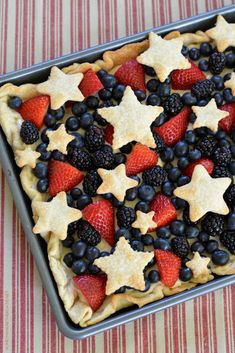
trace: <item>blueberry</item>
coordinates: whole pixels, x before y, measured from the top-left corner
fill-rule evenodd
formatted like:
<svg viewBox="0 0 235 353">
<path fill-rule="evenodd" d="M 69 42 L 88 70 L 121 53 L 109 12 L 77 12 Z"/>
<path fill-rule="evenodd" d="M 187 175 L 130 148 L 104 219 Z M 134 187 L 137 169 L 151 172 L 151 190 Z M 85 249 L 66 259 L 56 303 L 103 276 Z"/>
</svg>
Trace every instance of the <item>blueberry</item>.
<svg viewBox="0 0 235 353">
<path fill-rule="evenodd" d="M 202 231 L 201 231 L 198 236 L 199 241 L 203 242 L 204 243 L 208 241 L 210 237 L 206 232 Z"/>
<path fill-rule="evenodd" d="M 214 100 L 215 99 L 217 106 L 219 106 L 223 104 L 223 94 L 218 92 L 216 92 L 213 96 Z"/>
<path fill-rule="evenodd" d="M 201 151 L 197 149 L 192 149 L 194 150 L 189 151 L 189 156 L 190 160 L 194 160 L 193 161 L 197 160 L 201 158 Z"/>
<path fill-rule="evenodd" d="M 200 51 L 201 55 L 205 56 L 209 56 L 213 51 L 213 49 L 210 43 L 206 42 L 202 42 L 204 43 L 201 43 L 200 47 Z"/>
<path fill-rule="evenodd" d="M 99 257 L 100 253 L 100 251 L 97 247 L 93 246 L 87 246 L 86 252 L 85 253 L 85 257 L 86 257 L 88 261 L 92 261 Z"/>
<path fill-rule="evenodd" d="M 51 128 L 44 128 L 41 133 L 41 138 L 42 142 L 47 143 L 45 144 L 49 144 L 49 139 L 47 135 L 48 130 L 49 131 L 53 131 L 53 129 Z"/>
<path fill-rule="evenodd" d="M 125 292 L 126 290 L 126 286 L 123 286 L 121 287 L 113 293 L 117 294 L 121 294 Z"/>
<path fill-rule="evenodd" d="M 185 106 L 189 106 L 196 105 L 197 101 L 196 97 L 190 92 L 185 92 L 182 96 L 182 100 Z"/>
<path fill-rule="evenodd" d="M 128 189 L 126 192 L 125 200 L 126 199 L 128 201 L 132 201 L 136 199 L 138 192 L 138 191 L 137 187 L 135 187 Z"/>
<path fill-rule="evenodd" d="M 211 77 L 211 81 L 214 82 L 216 90 L 220 90 L 219 91 L 224 89 L 224 82 L 222 77 L 218 75 L 215 75 Z"/>
<path fill-rule="evenodd" d="M 99 105 L 99 99 L 97 97 L 93 96 L 90 96 L 86 98 L 86 104 L 88 108 L 93 109 L 97 109 Z"/>
<path fill-rule="evenodd" d="M 197 102 L 197 106 L 202 106 L 200 107 L 207 105 L 208 103 L 208 99 L 202 99 Z"/>
<path fill-rule="evenodd" d="M 151 284 L 149 279 L 147 278 L 145 278 L 145 289 L 140 292 L 147 292 L 150 288 Z"/>
<path fill-rule="evenodd" d="M 164 83 L 160 83 L 158 87 L 158 91 L 157 89 L 158 94 L 161 98 L 166 97 L 170 95 L 170 88 L 169 84 Z"/>
<path fill-rule="evenodd" d="M 22 102 L 22 99 L 21 98 L 17 96 L 12 96 L 14 97 L 10 97 L 8 102 L 8 106 L 12 109 L 17 109 L 21 106 Z"/>
<path fill-rule="evenodd" d="M 215 135 L 215 137 L 218 141 L 219 140 L 226 138 L 226 132 L 222 130 L 218 130 Z"/>
<path fill-rule="evenodd" d="M 114 161 L 115 165 L 124 164 L 125 164 L 126 160 L 126 158 L 125 154 L 121 153 L 118 153 L 114 154 Z"/>
<path fill-rule="evenodd" d="M 233 53 L 230 53 L 226 54 L 226 66 L 229 68 L 234 68 L 235 66 L 235 54 Z"/>
<path fill-rule="evenodd" d="M 235 161 L 231 161 L 228 166 L 229 170 L 234 177 L 235 174 Z"/>
<path fill-rule="evenodd" d="M 223 78 L 224 82 L 230 80 L 231 78 L 231 73 L 226 73 L 228 74 L 225 74 Z"/>
<path fill-rule="evenodd" d="M 74 240 L 73 236 L 68 236 L 63 240 L 62 241 L 63 246 L 67 248 L 71 248 L 74 242 Z"/>
<path fill-rule="evenodd" d="M 177 186 L 179 187 L 184 185 L 190 182 L 190 177 L 182 175 L 182 176 L 179 177 L 177 181 Z"/>
<path fill-rule="evenodd" d="M 72 252 L 74 256 L 78 258 L 82 258 L 83 257 L 85 253 L 87 248 L 87 244 L 82 240 L 77 240 L 79 241 L 74 242 L 72 246 Z"/>
<path fill-rule="evenodd" d="M 138 182 L 138 186 L 140 184 L 141 180 L 139 176 L 135 175 L 129 177 Z"/>
<path fill-rule="evenodd" d="M 188 239 L 194 238 L 198 237 L 198 236 L 200 232 L 198 228 L 194 226 L 188 226 L 186 229 L 185 234 Z"/>
<path fill-rule="evenodd" d="M 43 179 L 39 179 L 37 183 L 37 190 L 42 193 L 46 192 L 48 188 L 49 185 L 48 180 L 49 179 L 44 178 Z"/>
<path fill-rule="evenodd" d="M 190 113 L 189 117 L 189 121 L 192 125 L 196 120 L 196 116 L 195 113 Z"/>
<path fill-rule="evenodd" d="M 90 196 L 88 195 L 84 195 L 86 194 L 79 196 L 77 200 L 77 208 L 80 210 L 84 209 L 88 204 L 92 203 L 92 200 Z"/>
<path fill-rule="evenodd" d="M 223 92 L 223 97 L 226 102 L 226 103 L 230 103 L 235 101 L 235 97 L 233 96 L 230 88 L 225 88 Z"/>
<path fill-rule="evenodd" d="M 47 149 L 47 145 L 46 143 L 42 143 L 37 146 L 36 151 L 40 153 L 42 155 L 38 158 L 43 161 L 48 161 L 51 157 L 52 152 L 50 151 L 45 150 Z"/>
<path fill-rule="evenodd" d="M 68 145 L 68 148 L 83 148 L 84 146 L 84 139 L 78 132 L 74 132 L 70 134 L 72 135 L 70 136 L 74 136 L 75 138 L 75 139 L 71 141 Z"/>
<path fill-rule="evenodd" d="M 206 246 L 206 250 L 208 253 L 212 253 L 216 250 L 218 249 L 219 245 L 217 241 L 215 240 L 208 240 L 205 245 Z"/>
<path fill-rule="evenodd" d="M 223 266 L 224 265 L 228 263 L 229 259 L 229 255 L 226 251 L 220 250 L 215 250 L 212 254 L 212 260 L 215 265 Z"/>
<path fill-rule="evenodd" d="M 112 93 L 112 97 L 116 100 L 118 101 L 121 100 L 124 94 L 125 88 L 125 86 L 121 84 L 118 84 L 117 86 L 113 88 Z"/>
<path fill-rule="evenodd" d="M 140 211 L 146 213 L 150 212 L 149 211 L 149 207 L 148 203 L 143 201 L 140 201 L 136 203 L 135 207 L 135 211 L 139 210 Z"/>
<path fill-rule="evenodd" d="M 231 154 L 233 159 L 234 157 L 235 159 L 235 145 L 231 145 L 230 148 Z"/>
<path fill-rule="evenodd" d="M 191 48 L 189 51 L 189 55 L 190 59 L 194 60 L 195 61 L 199 59 L 200 57 L 200 50 L 197 48 Z"/>
<path fill-rule="evenodd" d="M 229 231 L 235 231 L 235 213 L 233 212 L 229 214 L 227 218 L 227 227 Z"/>
<path fill-rule="evenodd" d="M 159 272 L 156 270 L 151 270 L 148 274 L 148 279 L 149 279 L 151 283 L 157 283 L 160 279 Z"/>
<path fill-rule="evenodd" d="M 107 71 L 103 69 L 99 70 L 97 73 L 97 77 L 98 75 L 99 79 L 102 79 L 106 74 L 107 76 Z"/>
<path fill-rule="evenodd" d="M 171 234 L 170 230 L 168 230 L 170 229 L 165 227 L 161 227 L 157 229 L 156 233 L 159 238 L 168 239 L 170 238 Z"/>
<path fill-rule="evenodd" d="M 80 124 L 82 128 L 86 130 L 87 129 L 93 124 L 94 120 L 94 118 L 92 114 L 87 112 L 85 113 L 83 113 L 80 118 Z"/>
<path fill-rule="evenodd" d="M 186 226 L 183 221 L 179 220 L 174 220 L 176 221 L 171 222 L 170 227 L 171 233 L 175 235 L 179 235 L 180 236 L 185 234 Z"/>
<path fill-rule="evenodd" d="M 156 92 L 160 83 L 159 80 L 155 79 L 151 79 L 147 82 L 146 86 L 148 90 L 148 91 L 152 92 Z"/>
<path fill-rule="evenodd" d="M 163 169 L 167 171 L 168 172 L 173 168 L 173 164 L 169 162 L 168 162 L 164 164 Z"/>
<path fill-rule="evenodd" d="M 109 200 L 111 200 L 113 198 L 113 194 L 111 193 L 106 193 L 102 195 L 103 198 Z"/>
<path fill-rule="evenodd" d="M 187 202 L 186 201 L 182 199 L 177 197 L 173 197 L 171 200 L 176 209 L 182 209 L 186 207 L 187 206 Z"/>
<path fill-rule="evenodd" d="M 34 173 L 37 177 L 41 179 L 42 178 L 46 178 L 48 173 L 48 168 L 46 164 L 41 162 L 37 163 L 34 169 Z"/>
<path fill-rule="evenodd" d="M 56 120 L 55 116 L 51 115 L 53 114 L 48 113 L 48 115 L 47 113 L 44 119 L 44 124 L 48 127 L 54 128 L 56 124 L 57 120 Z"/>
<path fill-rule="evenodd" d="M 105 88 L 113 88 L 115 87 L 117 83 L 117 80 L 113 75 L 107 74 L 101 78 L 101 80 Z"/>
<path fill-rule="evenodd" d="M 166 182 L 162 184 L 161 189 L 163 194 L 167 196 L 172 196 L 174 188 L 174 184 L 172 182 L 168 181 L 166 181 Z"/>
<path fill-rule="evenodd" d="M 98 274 L 100 272 L 100 268 L 99 267 L 92 263 L 91 262 L 88 266 L 88 271 L 93 274 Z"/>
<path fill-rule="evenodd" d="M 155 265 L 156 261 L 155 257 L 153 257 L 147 265 L 147 266 L 145 267 L 150 268 Z"/>
<path fill-rule="evenodd" d="M 146 93 L 142 90 L 135 90 L 134 92 L 138 100 L 139 102 L 140 100 L 140 102 L 145 100 L 146 98 Z"/>
<path fill-rule="evenodd" d="M 57 150 L 54 150 L 52 153 L 52 158 L 56 160 L 63 161 L 63 163 L 66 159 L 66 156 L 61 152 Z"/>
<path fill-rule="evenodd" d="M 184 282 L 191 280 L 193 276 L 192 270 L 191 269 L 187 267 L 182 267 L 184 268 L 181 268 L 179 276 L 180 280 Z"/>
<path fill-rule="evenodd" d="M 72 253 L 68 253 L 64 256 L 63 260 L 67 267 L 71 268 L 74 260 L 73 254 Z"/>
<path fill-rule="evenodd" d="M 143 201 L 147 201 L 147 202 L 151 201 L 154 197 L 155 195 L 155 191 L 153 187 L 149 185 L 145 184 L 142 184 L 138 189 L 138 197 Z"/>
<path fill-rule="evenodd" d="M 175 156 L 179 158 L 180 157 L 186 156 L 188 152 L 189 148 L 188 149 L 188 144 L 184 141 L 180 141 L 175 145 L 174 150 Z"/>
<path fill-rule="evenodd" d="M 66 121 L 65 125 L 66 129 L 70 131 L 74 131 L 78 130 L 80 126 L 78 118 L 74 116 L 70 116 L 72 117 L 69 117 Z"/>
<path fill-rule="evenodd" d="M 116 229 L 118 230 L 115 233 L 115 240 L 118 241 L 121 236 L 122 238 L 122 235 L 125 239 L 130 240 L 131 238 L 131 234 L 129 230 L 123 227 L 123 228 Z"/>
<path fill-rule="evenodd" d="M 132 240 L 130 246 L 131 244 L 132 249 L 138 251 L 144 251 L 144 246 L 142 242 L 137 240 Z"/>
<path fill-rule="evenodd" d="M 101 251 L 103 252 L 100 252 L 100 257 L 103 257 L 111 255 L 108 253 L 110 252 L 105 251 Z"/>
<path fill-rule="evenodd" d="M 198 241 L 194 242 L 191 246 L 191 251 L 194 252 L 199 252 L 200 254 L 205 251 L 205 247 L 204 246 L 200 241 Z"/>
<path fill-rule="evenodd" d="M 123 206 L 124 205 L 124 201 L 120 201 L 115 197 L 113 195 L 112 199 L 112 203 L 115 208 L 118 208 Z"/>
<path fill-rule="evenodd" d="M 129 154 L 131 152 L 132 148 L 132 144 L 130 143 L 129 143 L 125 145 L 120 148 L 120 150 L 122 153 Z"/>
<path fill-rule="evenodd" d="M 181 175 L 181 171 L 178 169 L 180 168 L 174 167 L 170 169 L 168 173 L 169 180 L 173 181 L 173 182 L 177 181 L 177 180 L 180 176 Z"/>
<path fill-rule="evenodd" d="M 73 199 L 73 200 L 77 200 L 82 194 L 82 190 L 79 188 L 73 188 L 70 192 L 70 194 Z"/>
<path fill-rule="evenodd" d="M 158 106 L 161 104 L 161 100 L 159 96 L 157 94 L 153 93 L 154 94 L 150 94 L 147 99 L 146 101 L 147 105 Z"/>
<path fill-rule="evenodd" d="M 229 141 L 225 139 L 221 139 L 219 142 L 219 147 L 225 147 L 230 148 L 230 146 L 231 146 Z"/>
<path fill-rule="evenodd" d="M 196 135 L 194 131 L 193 130 L 190 130 L 186 131 L 185 135 L 185 139 L 188 144 L 194 144 L 196 141 Z"/>
<path fill-rule="evenodd" d="M 135 228 L 132 228 L 131 231 L 131 233 L 134 239 L 140 241 L 142 240 L 142 235 L 139 229 Z"/>
<path fill-rule="evenodd" d="M 87 107 L 85 103 L 81 102 L 79 102 L 75 103 L 72 107 L 72 109 L 71 109 L 73 114 L 77 116 L 80 116 L 86 112 L 87 112 Z"/>
<path fill-rule="evenodd" d="M 177 163 L 178 168 L 182 170 L 183 169 L 184 169 L 189 165 L 189 161 L 188 158 L 184 157 L 183 157 L 179 158 L 179 159 Z"/>
<path fill-rule="evenodd" d="M 147 75 L 152 77 L 156 76 L 155 70 L 151 67 L 147 66 L 144 66 L 144 70 L 146 74 Z"/>
<path fill-rule="evenodd" d="M 87 268 L 87 264 L 84 260 L 80 259 L 75 261 L 74 261 L 72 265 L 72 271 L 76 274 L 78 275 L 83 273 L 86 272 Z"/>
<path fill-rule="evenodd" d="M 158 127 L 165 123 L 168 119 L 168 117 L 163 111 L 155 120 L 153 123 L 154 127 Z"/>
<path fill-rule="evenodd" d="M 64 117 L 65 111 L 63 106 L 61 107 L 56 110 L 54 110 L 50 109 L 50 113 L 55 117 L 57 121 L 60 120 Z"/>
<path fill-rule="evenodd" d="M 161 155 L 160 155 L 163 162 L 169 162 L 173 161 L 174 157 L 174 152 L 172 148 L 168 147 L 166 147 L 161 153 Z"/>
<path fill-rule="evenodd" d="M 161 237 L 162 238 L 158 238 L 154 240 L 154 248 L 157 249 L 165 250 L 169 250 L 171 249 L 170 244 L 167 240 Z"/>
<path fill-rule="evenodd" d="M 101 89 L 98 93 L 100 99 L 104 101 L 109 100 L 112 96 L 112 92 L 108 89 L 102 88 L 104 89 Z"/>
<path fill-rule="evenodd" d="M 189 50 L 187 46 L 183 45 L 183 46 L 181 50 L 182 55 L 187 56 L 189 51 Z"/>
<path fill-rule="evenodd" d="M 142 241 L 144 245 L 148 246 L 152 245 L 154 240 L 152 236 L 149 234 L 145 234 L 143 235 L 142 236 Z"/>
<path fill-rule="evenodd" d="M 202 71 L 208 71 L 209 65 L 209 64 L 208 60 L 204 59 L 201 59 L 198 64 L 199 69 Z"/>
</svg>

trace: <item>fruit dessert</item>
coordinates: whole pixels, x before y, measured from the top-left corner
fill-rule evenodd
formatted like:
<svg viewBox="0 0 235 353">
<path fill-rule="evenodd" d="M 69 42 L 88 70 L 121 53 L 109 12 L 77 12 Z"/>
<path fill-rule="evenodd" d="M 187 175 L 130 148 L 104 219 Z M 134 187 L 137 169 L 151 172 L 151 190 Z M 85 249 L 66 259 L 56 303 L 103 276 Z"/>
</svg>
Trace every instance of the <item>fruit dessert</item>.
<svg viewBox="0 0 235 353">
<path fill-rule="evenodd" d="M 31 200 L 34 223 L 33 232 L 42 236 L 47 243 L 49 264 L 58 287 L 59 294 L 72 321 L 83 327 L 99 322 L 121 309 L 135 304 L 140 306 L 183 291 L 212 280 L 216 277 L 235 273 L 235 83 L 235 24 L 228 23 L 222 16 L 218 16 L 215 26 L 205 32 L 187 33 L 171 32 L 163 38 L 152 32 L 146 40 L 124 46 L 118 50 L 105 52 L 103 58 L 93 63 L 77 63 L 61 69 L 52 66 L 49 79 L 38 84 L 28 83 L 18 87 L 10 83 L 0 87 L 0 120 L 1 126 L 14 152 L 23 188 Z"/>
</svg>

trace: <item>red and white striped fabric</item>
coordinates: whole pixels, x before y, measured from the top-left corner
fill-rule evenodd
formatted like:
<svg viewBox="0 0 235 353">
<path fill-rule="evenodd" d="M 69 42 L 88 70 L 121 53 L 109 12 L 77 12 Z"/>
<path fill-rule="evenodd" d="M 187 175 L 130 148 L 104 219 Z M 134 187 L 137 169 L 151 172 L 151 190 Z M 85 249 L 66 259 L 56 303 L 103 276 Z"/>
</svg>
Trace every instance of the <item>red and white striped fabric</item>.
<svg viewBox="0 0 235 353">
<path fill-rule="evenodd" d="M 81 341 L 73 341 L 64 337 L 58 330 L 27 243 L 9 190 L 2 172 L 0 170 L 0 271 L 1 275 L 0 290 L 0 353 L 102 353 L 228 353 L 235 353 L 235 285 L 170 309 Z M 106 0 L 0 0 L 0 74 L 17 69 L 100 43 L 135 33 L 145 29 L 164 24 L 202 12 L 234 3 L 235 1 L 223 0 Z"/>
</svg>

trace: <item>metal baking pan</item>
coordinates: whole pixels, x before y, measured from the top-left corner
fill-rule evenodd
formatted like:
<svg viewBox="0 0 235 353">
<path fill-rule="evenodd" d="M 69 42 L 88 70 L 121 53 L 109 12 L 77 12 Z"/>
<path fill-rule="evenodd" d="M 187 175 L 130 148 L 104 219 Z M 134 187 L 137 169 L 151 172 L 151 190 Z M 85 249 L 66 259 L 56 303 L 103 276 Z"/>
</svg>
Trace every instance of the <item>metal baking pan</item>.
<svg viewBox="0 0 235 353">
<path fill-rule="evenodd" d="M 0 160 L 14 198 L 17 209 L 21 219 L 22 224 L 33 255 L 44 287 L 46 291 L 60 331 L 66 336 L 73 339 L 82 339 L 109 329 L 167 308 L 185 301 L 235 283 L 235 275 L 222 277 L 179 294 L 164 298 L 156 302 L 151 303 L 141 308 L 134 306 L 120 311 L 103 321 L 87 328 L 82 328 L 72 322 L 69 318 L 60 299 L 55 282 L 49 268 L 47 256 L 46 245 L 43 239 L 33 234 L 32 229 L 33 222 L 30 201 L 22 189 L 19 177 L 19 170 L 14 161 L 14 157 L 11 149 L 6 140 L 4 133 L 0 130 Z M 47 79 L 51 66 L 56 65 L 60 67 L 67 66 L 75 62 L 93 61 L 101 57 L 102 53 L 108 50 L 112 50 L 120 47 L 128 43 L 139 41 L 147 37 L 148 32 L 153 31 L 163 35 L 173 30 L 179 30 L 182 32 L 193 32 L 199 29 L 205 30 L 213 26 L 217 15 L 221 14 L 230 22 L 235 22 L 235 5 L 226 7 L 171 24 L 156 28 L 102 45 L 98 46 L 42 63 L 33 66 L 28 68 L 6 74 L 0 77 L 0 86 L 7 82 L 11 82 L 18 85 L 28 82 L 36 83 Z"/>
</svg>

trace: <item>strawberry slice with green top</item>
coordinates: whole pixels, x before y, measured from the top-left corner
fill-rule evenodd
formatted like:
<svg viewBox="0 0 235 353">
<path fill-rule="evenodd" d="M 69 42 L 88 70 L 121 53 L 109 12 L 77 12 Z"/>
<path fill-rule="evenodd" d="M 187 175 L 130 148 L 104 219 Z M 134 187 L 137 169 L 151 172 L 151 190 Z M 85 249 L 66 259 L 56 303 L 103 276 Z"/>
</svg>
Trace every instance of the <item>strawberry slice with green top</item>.
<svg viewBox="0 0 235 353">
<path fill-rule="evenodd" d="M 166 286 L 171 288 L 172 287 L 173 287 L 179 277 L 179 274 L 181 266 L 181 260 L 178 256 L 173 253 L 172 252 L 159 249 L 158 249 L 154 251 L 156 260 L 156 263 L 158 267 L 162 283 Z"/>
<path fill-rule="evenodd" d="M 115 244 L 115 240 L 114 236 L 115 232 L 114 223 L 114 210 L 111 202 L 107 200 L 98 200 L 91 204 L 90 204 L 84 208 L 82 212 L 83 214 L 83 218 L 91 224 L 100 234 L 102 238 L 108 242 L 111 247 Z"/>
<path fill-rule="evenodd" d="M 225 131 L 225 132 L 230 133 L 235 126 L 235 103 L 229 103 L 220 106 L 219 109 L 229 112 L 229 115 L 219 121 L 219 127 Z"/>
<path fill-rule="evenodd" d="M 47 113 L 50 102 L 50 97 L 47 95 L 41 95 L 30 99 L 22 103 L 22 105 L 17 110 L 21 115 L 24 120 L 27 120 L 31 122 L 39 129 L 42 127 L 44 118 Z"/>
<path fill-rule="evenodd" d="M 91 69 L 90 69 L 84 73 L 84 76 L 79 86 L 80 91 L 81 91 L 85 98 L 97 92 L 104 87 L 102 83 L 98 77 L 96 73 L 96 72 Z"/>
<path fill-rule="evenodd" d="M 214 162 L 211 160 L 207 158 L 202 158 L 198 160 L 190 163 L 182 172 L 183 174 L 187 176 L 192 177 L 193 172 L 195 167 L 200 164 L 201 165 L 205 168 L 210 175 L 212 174 L 214 166 Z"/>
<path fill-rule="evenodd" d="M 191 110 L 190 108 L 186 107 L 178 114 L 169 120 L 159 127 L 155 128 L 154 131 L 158 133 L 165 143 L 166 145 L 170 146 L 174 146 L 184 135 L 188 125 L 189 119 L 189 117 Z"/>
<path fill-rule="evenodd" d="M 117 79 L 119 83 L 129 86 L 134 90 L 142 90 L 146 91 L 145 80 L 145 74 L 143 66 L 140 64 L 135 60 L 129 60 L 120 66 L 114 75 Z"/>
<path fill-rule="evenodd" d="M 204 73 L 200 70 L 196 64 L 194 64 L 190 59 L 191 67 L 187 69 L 181 69 L 173 70 L 171 74 L 171 80 L 172 88 L 181 90 L 190 89 L 197 82 L 206 79 L 206 77 Z"/>
<path fill-rule="evenodd" d="M 88 303 L 93 310 L 93 311 L 97 311 L 103 303 L 105 299 L 106 295 L 105 293 L 107 277 L 103 274 L 95 274 L 97 275 L 89 274 L 84 274 L 82 275 L 78 275 L 74 277 L 73 278 L 74 282 L 86 299 Z"/>
<path fill-rule="evenodd" d="M 129 155 L 126 164 L 126 175 L 129 176 L 135 175 L 142 172 L 147 169 L 154 167 L 157 164 L 158 158 L 157 154 L 152 150 L 146 146 L 141 144 L 136 144 Z"/>
<path fill-rule="evenodd" d="M 154 198 L 150 203 L 150 210 L 155 212 L 154 216 L 153 217 L 153 221 L 156 222 L 157 226 L 156 228 L 162 227 L 167 225 L 177 218 L 177 215 L 176 210 L 170 198 L 160 193 L 157 193 Z M 155 229 L 150 229 L 147 231 L 151 232 Z"/>
<path fill-rule="evenodd" d="M 61 161 L 55 160 L 51 160 L 48 164 L 48 172 L 49 190 L 49 194 L 54 197 L 56 194 L 62 191 L 68 192 L 70 190 L 81 182 L 84 176 L 83 173 L 76 168 L 67 163 Z"/>
</svg>

